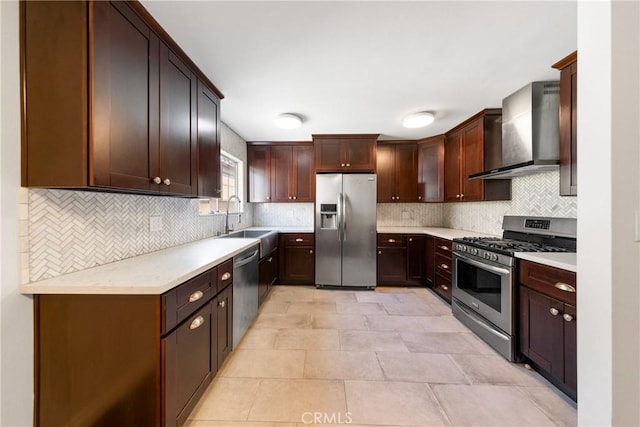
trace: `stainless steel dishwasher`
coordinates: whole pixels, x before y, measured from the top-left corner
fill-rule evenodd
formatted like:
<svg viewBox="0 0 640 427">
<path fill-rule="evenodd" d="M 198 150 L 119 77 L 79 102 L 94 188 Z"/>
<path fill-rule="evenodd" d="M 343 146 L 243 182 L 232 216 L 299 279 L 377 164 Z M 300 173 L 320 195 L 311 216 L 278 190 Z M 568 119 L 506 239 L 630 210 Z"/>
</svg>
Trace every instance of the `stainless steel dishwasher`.
<svg viewBox="0 0 640 427">
<path fill-rule="evenodd" d="M 259 245 L 255 245 L 233 257 L 233 347 L 235 348 L 257 315 L 258 309 L 258 271 Z"/>
</svg>

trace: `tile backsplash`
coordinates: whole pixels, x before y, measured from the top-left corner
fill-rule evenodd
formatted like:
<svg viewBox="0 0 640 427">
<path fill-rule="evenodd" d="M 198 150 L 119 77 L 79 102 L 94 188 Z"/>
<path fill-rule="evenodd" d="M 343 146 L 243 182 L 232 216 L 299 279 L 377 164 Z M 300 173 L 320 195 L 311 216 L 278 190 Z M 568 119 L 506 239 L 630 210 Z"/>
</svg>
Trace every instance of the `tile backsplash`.
<svg viewBox="0 0 640 427">
<path fill-rule="evenodd" d="M 431 226 L 435 227 L 440 226 L 443 222 L 443 203 L 430 204 L 422 203 L 377 203 L 377 226 L 421 226 L 426 227 Z"/>
<path fill-rule="evenodd" d="M 255 203 L 253 206 L 253 220 L 255 226 L 288 226 L 313 227 L 314 223 L 314 203 Z"/>
</svg>

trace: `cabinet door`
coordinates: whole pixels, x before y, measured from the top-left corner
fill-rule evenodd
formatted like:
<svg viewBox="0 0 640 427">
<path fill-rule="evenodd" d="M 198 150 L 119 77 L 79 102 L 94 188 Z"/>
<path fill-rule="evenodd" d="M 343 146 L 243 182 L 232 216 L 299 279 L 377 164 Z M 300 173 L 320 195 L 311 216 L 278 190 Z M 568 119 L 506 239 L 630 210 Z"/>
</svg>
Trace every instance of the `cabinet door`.
<svg viewBox="0 0 640 427">
<path fill-rule="evenodd" d="M 564 374 L 564 333 L 563 306 L 561 302 L 521 286 L 520 291 L 520 349 L 523 354 L 554 377 L 562 381 Z"/>
<path fill-rule="evenodd" d="M 444 155 L 444 181 L 445 201 L 460 201 L 460 170 L 461 148 L 461 133 L 456 133 L 449 136 L 447 136 Z"/>
<path fill-rule="evenodd" d="M 452 293 L 451 279 L 450 275 L 442 274 L 440 270 L 437 270 L 435 274 L 434 287 L 434 291 L 439 295 L 447 302 L 451 305 Z"/>
<path fill-rule="evenodd" d="M 444 136 L 438 136 L 418 145 L 418 201 L 425 202 L 442 202 L 444 199 Z"/>
<path fill-rule="evenodd" d="M 577 334 L 576 311 L 576 307 L 565 303 L 563 316 L 564 324 L 564 382 L 571 392 L 574 399 L 577 397 Z"/>
<path fill-rule="evenodd" d="M 220 132 L 219 127 L 220 109 L 219 100 L 215 94 L 202 82 L 198 80 L 198 91 L 197 100 L 198 104 L 197 113 L 198 171 L 198 195 L 201 196 L 219 198 L 221 194 L 220 142 Z"/>
<path fill-rule="evenodd" d="M 197 116 L 196 112 L 197 86 L 197 79 L 184 62 L 180 59 L 165 45 L 161 43 L 160 52 L 160 130 L 159 175 L 162 180 L 160 191 L 166 193 L 188 195 L 197 194 L 197 153 L 196 130 Z"/>
<path fill-rule="evenodd" d="M 417 145 L 414 143 L 409 143 L 405 144 L 397 144 L 395 148 L 395 189 L 396 202 L 408 203 L 417 201 L 417 184 L 418 180 L 417 165 Z"/>
<path fill-rule="evenodd" d="M 435 269 L 435 238 L 431 236 L 425 236 L 425 279 L 429 284 L 433 285 L 434 281 Z"/>
<path fill-rule="evenodd" d="M 560 80 L 560 188 L 560 195 L 565 196 L 572 196 L 577 195 L 577 62 L 574 62 L 562 70 Z"/>
<path fill-rule="evenodd" d="M 216 335 L 215 346 L 211 353 L 216 352 L 217 369 L 220 369 L 223 363 L 231 352 L 233 344 L 233 285 L 229 285 L 221 292 L 214 301 L 215 305 L 216 317 L 217 322 L 216 327 Z"/>
<path fill-rule="evenodd" d="M 375 172 L 376 168 L 376 148 L 375 140 L 348 140 L 343 143 L 344 157 L 346 170 L 353 172 Z"/>
<path fill-rule="evenodd" d="M 94 10 L 93 31 L 93 61 L 92 132 L 91 156 L 93 160 L 93 172 L 89 184 L 96 186 L 115 187 L 148 191 L 159 191 L 160 187 L 152 181 L 159 173 L 158 155 L 159 99 L 159 39 L 127 5 L 117 2 L 96 2 L 92 4 Z"/>
<path fill-rule="evenodd" d="M 342 149 L 342 142 L 339 140 L 324 140 L 315 142 L 315 163 L 316 171 L 327 172 L 342 171 L 343 167 L 341 165 L 345 163 L 343 158 Z"/>
<path fill-rule="evenodd" d="M 293 196 L 291 192 L 291 188 L 292 186 L 290 181 L 292 168 L 292 146 L 271 146 L 271 161 L 270 165 L 271 175 L 271 202 L 285 202 L 292 201 Z"/>
<path fill-rule="evenodd" d="M 383 203 L 395 201 L 395 184 L 394 180 L 395 176 L 395 150 L 393 144 L 378 144 L 377 148 L 376 161 L 377 165 L 376 169 L 377 177 L 377 203 Z"/>
<path fill-rule="evenodd" d="M 400 284 L 406 282 L 407 278 L 406 265 L 407 267 L 407 260 L 406 256 L 407 252 L 405 247 L 378 247 L 377 264 L 377 282 L 381 284 Z"/>
<path fill-rule="evenodd" d="M 479 201 L 483 200 L 483 179 L 468 180 L 468 176 L 472 174 L 482 172 L 484 168 L 483 123 L 482 119 L 480 119 L 463 129 L 462 148 L 461 159 L 462 157 L 461 168 L 461 200 L 466 201 Z"/>
<path fill-rule="evenodd" d="M 424 261 L 425 255 L 425 235 L 410 235 L 406 237 L 407 245 L 407 280 L 422 283 L 425 279 L 425 265 Z"/>
<path fill-rule="evenodd" d="M 271 150 L 270 146 L 255 146 L 251 145 L 247 147 L 248 167 L 248 194 L 249 202 L 254 203 L 267 202 L 271 202 L 270 183 L 271 179 L 270 174 Z"/>
<path fill-rule="evenodd" d="M 314 149 L 311 144 L 306 146 L 292 146 L 292 169 L 293 175 L 291 181 L 292 185 L 292 189 L 291 193 L 294 198 L 293 200 L 299 202 L 314 202 L 315 198 L 315 186 Z"/>
<path fill-rule="evenodd" d="M 315 258 L 313 248 L 306 246 L 301 246 L 297 247 L 293 246 L 285 246 L 281 254 L 280 259 L 279 279 L 282 283 L 313 284 L 315 279 L 314 272 Z"/>
</svg>

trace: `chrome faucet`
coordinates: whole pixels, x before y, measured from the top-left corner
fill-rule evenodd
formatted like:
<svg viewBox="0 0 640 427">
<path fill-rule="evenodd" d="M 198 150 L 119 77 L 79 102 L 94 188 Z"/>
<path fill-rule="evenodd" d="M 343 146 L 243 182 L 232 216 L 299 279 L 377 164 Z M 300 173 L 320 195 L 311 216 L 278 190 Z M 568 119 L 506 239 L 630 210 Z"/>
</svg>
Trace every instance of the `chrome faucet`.
<svg viewBox="0 0 640 427">
<path fill-rule="evenodd" d="M 232 200 L 234 199 L 237 201 L 237 205 L 238 211 L 237 210 L 238 219 L 238 223 L 240 223 L 241 215 L 239 209 L 241 201 L 236 195 L 232 195 L 228 197 L 227 203 L 225 221 L 225 234 L 227 234 L 231 231 L 232 231 L 229 227 L 229 207 Z"/>
</svg>

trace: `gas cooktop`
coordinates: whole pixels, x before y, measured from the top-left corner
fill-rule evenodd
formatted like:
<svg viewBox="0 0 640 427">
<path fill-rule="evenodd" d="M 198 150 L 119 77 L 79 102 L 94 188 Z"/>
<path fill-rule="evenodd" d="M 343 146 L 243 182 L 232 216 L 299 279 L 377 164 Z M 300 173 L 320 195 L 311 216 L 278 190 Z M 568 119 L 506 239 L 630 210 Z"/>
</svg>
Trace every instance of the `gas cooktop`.
<svg viewBox="0 0 640 427">
<path fill-rule="evenodd" d="M 512 255 L 516 252 L 574 252 L 571 249 L 547 244 L 513 239 L 496 238 L 486 237 L 488 238 L 467 237 L 460 239 L 455 239 L 455 242 L 488 250 L 506 255 Z"/>
</svg>

